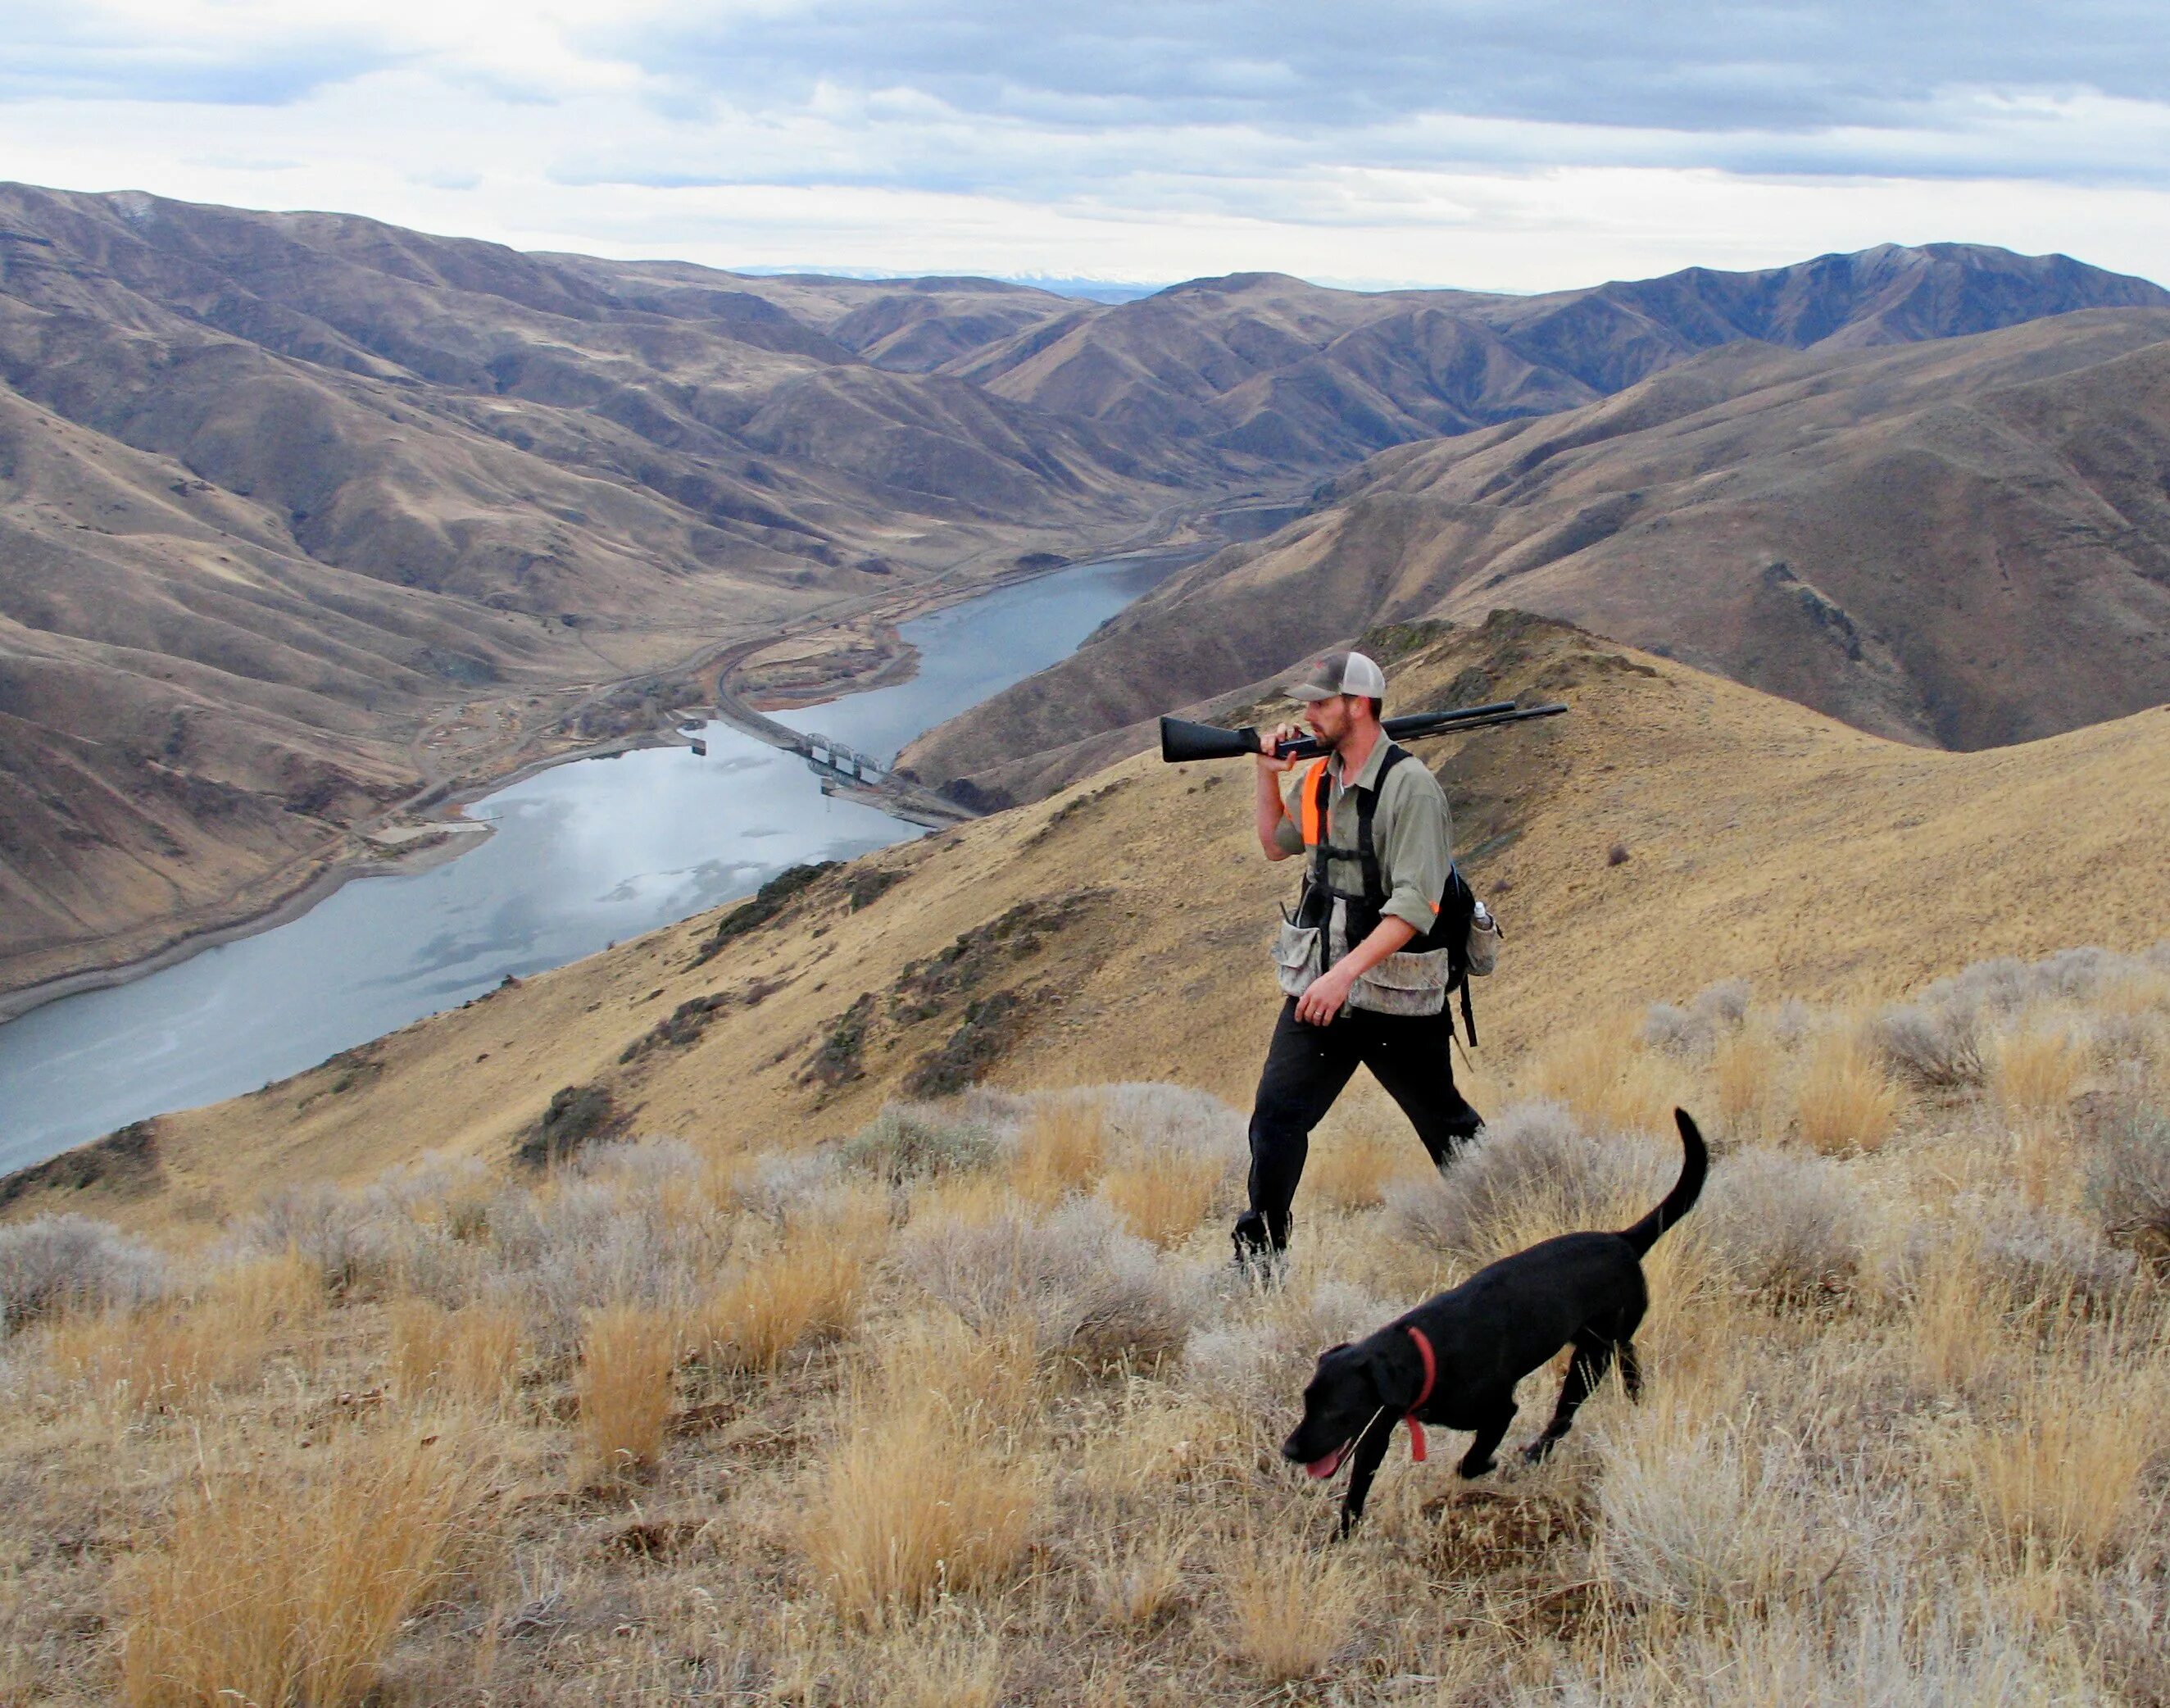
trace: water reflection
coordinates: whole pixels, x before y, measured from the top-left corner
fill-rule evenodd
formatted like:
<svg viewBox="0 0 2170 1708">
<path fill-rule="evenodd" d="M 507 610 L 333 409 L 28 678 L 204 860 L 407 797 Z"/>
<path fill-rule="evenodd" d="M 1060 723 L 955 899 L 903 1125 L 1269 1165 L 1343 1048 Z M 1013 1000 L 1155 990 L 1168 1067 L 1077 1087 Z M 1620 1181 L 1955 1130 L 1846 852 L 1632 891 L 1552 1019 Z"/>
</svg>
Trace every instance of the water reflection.
<svg viewBox="0 0 2170 1708">
<path fill-rule="evenodd" d="M 239 1094 L 494 987 L 505 977 L 537 973 L 746 893 L 784 866 L 814 859 L 845 859 L 921 833 L 869 807 L 824 795 L 806 765 L 720 725 L 707 726 L 708 758 L 668 747 L 559 767 L 502 790 L 468 810 L 496 827 L 484 845 L 427 873 L 355 881 L 291 924 L 208 950 L 136 983 L 51 1004 L 0 1028 L 0 1171 L 13 1169 L 147 1115 Z M 962 603 L 904 626 L 922 661 L 913 682 L 789 715 L 789 720 L 887 757 L 914 735 L 1058 658 L 1168 570 L 1165 562 L 1082 566 Z"/>
</svg>

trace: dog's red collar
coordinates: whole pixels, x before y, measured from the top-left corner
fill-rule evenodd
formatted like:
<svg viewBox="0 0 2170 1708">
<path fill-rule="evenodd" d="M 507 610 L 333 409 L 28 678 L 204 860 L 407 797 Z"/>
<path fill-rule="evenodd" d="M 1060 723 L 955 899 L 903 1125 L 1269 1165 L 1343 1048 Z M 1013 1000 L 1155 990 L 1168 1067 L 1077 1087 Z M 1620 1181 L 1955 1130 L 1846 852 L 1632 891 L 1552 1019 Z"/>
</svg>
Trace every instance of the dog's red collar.
<svg viewBox="0 0 2170 1708">
<path fill-rule="evenodd" d="M 1436 1379 L 1436 1362 L 1434 1350 L 1427 1336 L 1420 1329 L 1412 1325 L 1405 1325 L 1405 1330 L 1415 1344 L 1424 1368 L 1424 1379 L 1419 1392 L 1403 1416 L 1410 1432 L 1413 1460 L 1421 1463 L 1427 1459 L 1427 1443 L 1417 1412 L 1430 1398 Z"/>
</svg>

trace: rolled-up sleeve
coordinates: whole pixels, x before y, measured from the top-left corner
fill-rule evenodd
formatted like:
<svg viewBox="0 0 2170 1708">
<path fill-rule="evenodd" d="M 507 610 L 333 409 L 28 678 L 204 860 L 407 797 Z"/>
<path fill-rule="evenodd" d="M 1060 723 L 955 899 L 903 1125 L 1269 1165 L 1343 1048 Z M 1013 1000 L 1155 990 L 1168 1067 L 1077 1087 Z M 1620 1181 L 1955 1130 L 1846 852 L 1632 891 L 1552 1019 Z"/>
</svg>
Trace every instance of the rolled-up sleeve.
<svg viewBox="0 0 2170 1708">
<path fill-rule="evenodd" d="M 1437 783 L 1421 765 L 1405 760 L 1388 779 L 1389 790 L 1399 795 L 1383 814 L 1387 829 L 1381 851 L 1390 893 L 1382 913 L 1408 923 L 1420 934 L 1430 929 L 1435 920 L 1452 859 L 1452 833 L 1446 800 Z"/>
</svg>

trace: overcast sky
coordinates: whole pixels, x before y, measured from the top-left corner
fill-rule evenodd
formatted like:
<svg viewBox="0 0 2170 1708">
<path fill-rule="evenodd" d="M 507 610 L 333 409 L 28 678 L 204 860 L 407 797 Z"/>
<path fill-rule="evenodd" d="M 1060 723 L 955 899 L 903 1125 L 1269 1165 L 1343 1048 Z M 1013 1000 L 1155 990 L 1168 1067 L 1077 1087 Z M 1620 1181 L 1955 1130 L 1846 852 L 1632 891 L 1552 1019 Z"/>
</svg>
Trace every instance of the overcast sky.
<svg viewBox="0 0 2170 1708">
<path fill-rule="evenodd" d="M 334 209 L 530 248 L 681 257 L 725 266 L 793 265 L 1152 281 L 1269 268 L 1329 282 L 1541 289 L 1704 265 L 1753 268 L 1884 241 L 1966 240 L 2053 251 L 2170 283 L 2170 4 L 2119 0 L 1676 3 L 1672 0 L 1110 0 L 1060 8 L 973 0 L 709 0 L 514 8 L 478 0 L 0 0 L 0 176 L 78 190 L 131 189 L 253 207 Z"/>
</svg>

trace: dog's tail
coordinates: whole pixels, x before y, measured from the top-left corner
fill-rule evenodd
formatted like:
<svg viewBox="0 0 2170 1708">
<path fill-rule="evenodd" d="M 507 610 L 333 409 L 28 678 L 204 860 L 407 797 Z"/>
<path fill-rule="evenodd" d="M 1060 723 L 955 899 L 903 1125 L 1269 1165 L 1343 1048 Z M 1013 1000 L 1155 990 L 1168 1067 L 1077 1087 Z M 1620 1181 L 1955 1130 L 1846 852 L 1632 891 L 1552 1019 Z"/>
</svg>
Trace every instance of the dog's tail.
<svg viewBox="0 0 2170 1708">
<path fill-rule="evenodd" d="M 1684 1110 L 1676 1108 L 1676 1121 L 1684 1144 L 1685 1157 L 1682 1170 L 1672 1189 L 1654 1209 L 1621 1234 L 1641 1257 L 1647 1255 L 1665 1231 L 1685 1217 L 1698 1199 L 1708 1170 L 1708 1152 L 1697 1125 Z"/>
</svg>

